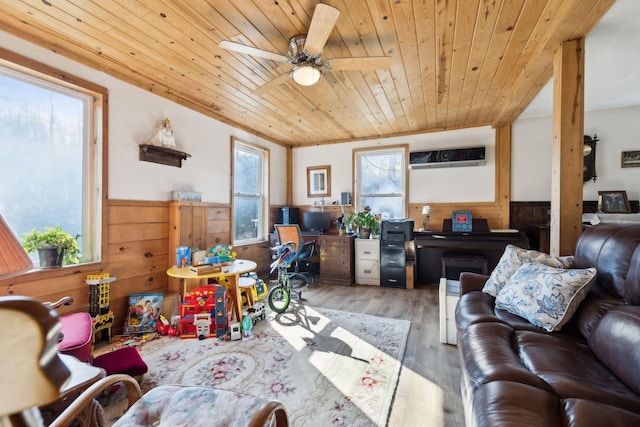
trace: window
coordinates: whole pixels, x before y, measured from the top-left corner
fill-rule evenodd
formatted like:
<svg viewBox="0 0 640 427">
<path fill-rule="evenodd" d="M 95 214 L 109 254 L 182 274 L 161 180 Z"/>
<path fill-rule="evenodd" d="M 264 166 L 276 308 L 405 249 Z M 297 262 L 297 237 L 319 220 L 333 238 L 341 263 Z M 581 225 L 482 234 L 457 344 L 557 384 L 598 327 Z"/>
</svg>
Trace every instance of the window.
<svg viewBox="0 0 640 427">
<path fill-rule="evenodd" d="M 401 147 L 389 147 L 382 149 L 355 151 L 354 161 L 355 161 L 354 169 L 356 185 L 355 191 L 356 195 L 356 208 L 361 211 L 365 206 L 369 206 L 375 214 L 380 214 L 383 219 L 406 218 L 406 199 L 407 189 L 406 166 L 407 146 Z"/>
<path fill-rule="evenodd" d="M 41 230 L 59 225 L 62 229 L 78 237 L 81 263 L 101 261 L 102 185 L 102 124 L 103 104 L 106 100 L 106 90 L 66 74 L 64 80 L 55 77 L 63 74 L 24 58 L 17 58 L 17 62 L 43 71 L 31 70 L 0 58 L 0 168 L 0 212 L 18 237 L 34 229 Z M 39 263 L 37 254 L 31 254 L 35 266 Z"/>
<path fill-rule="evenodd" d="M 250 243 L 265 240 L 267 220 L 268 193 L 267 189 L 268 151 L 248 144 L 232 138 L 233 152 L 233 244 Z"/>
</svg>

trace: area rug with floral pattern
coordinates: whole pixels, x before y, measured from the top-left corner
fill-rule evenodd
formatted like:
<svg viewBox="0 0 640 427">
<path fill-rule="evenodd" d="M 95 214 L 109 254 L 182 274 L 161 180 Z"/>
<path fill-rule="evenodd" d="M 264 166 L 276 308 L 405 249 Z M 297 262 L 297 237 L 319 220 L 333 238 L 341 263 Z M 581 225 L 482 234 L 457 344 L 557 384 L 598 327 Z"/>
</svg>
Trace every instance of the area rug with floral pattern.
<svg viewBox="0 0 640 427">
<path fill-rule="evenodd" d="M 141 350 L 141 356 L 150 368 L 141 385 L 144 392 L 160 385 L 174 384 L 219 387 L 280 401 L 286 405 L 291 426 L 382 426 L 386 425 L 398 380 L 410 325 L 409 321 L 392 319 L 293 304 L 285 313 L 277 315 L 271 313 L 254 327 L 252 337 L 238 341 L 223 341 L 213 337 L 202 340 L 163 337 L 145 344 Z"/>
</svg>

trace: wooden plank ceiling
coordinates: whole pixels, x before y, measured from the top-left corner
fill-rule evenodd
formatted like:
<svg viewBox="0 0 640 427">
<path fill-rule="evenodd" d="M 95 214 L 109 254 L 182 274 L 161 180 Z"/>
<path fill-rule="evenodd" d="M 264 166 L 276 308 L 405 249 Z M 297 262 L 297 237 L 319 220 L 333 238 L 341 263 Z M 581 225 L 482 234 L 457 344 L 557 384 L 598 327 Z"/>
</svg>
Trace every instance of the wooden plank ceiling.
<svg viewBox="0 0 640 427">
<path fill-rule="evenodd" d="M 615 0 L 323 0 L 341 11 L 321 58 L 376 56 L 392 56 L 391 68 L 381 71 L 328 71 L 315 86 L 302 87 L 290 80 L 259 95 L 251 92 L 291 69 L 291 65 L 228 51 L 217 46 L 222 39 L 286 55 L 290 38 L 306 32 L 318 0 L 1 0 L 0 29 L 178 103 L 282 145 L 302 146 L 484 125 L 501 126 L 513 122 L 552 75 L 553 52 L 561 42 L 587 35 Z"/>
</svg>

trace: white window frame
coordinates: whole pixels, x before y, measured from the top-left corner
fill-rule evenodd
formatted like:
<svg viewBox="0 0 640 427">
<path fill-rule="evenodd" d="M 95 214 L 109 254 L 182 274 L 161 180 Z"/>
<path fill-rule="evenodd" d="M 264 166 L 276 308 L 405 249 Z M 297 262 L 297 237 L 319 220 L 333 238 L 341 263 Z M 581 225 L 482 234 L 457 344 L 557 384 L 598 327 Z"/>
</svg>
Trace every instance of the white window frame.
<svg viewBox="0 0 640 427">
<path fill-rule="evenodd" d="M 77 267 L 83 264 L 106 262 L 107 251 L 104 235 L 104 225 L 108 222 L 106 205 L 108 158 L 108 135 L 106 123 L 108 123 L 108 92 L 106 88 L 33 60 L 0 48 L 0 72 L 12 78 L 85 100 L 85 108 L 83 120 L 84 131 L 83 140 L 83 158 L 82 239 L 80 263 L 75 265 L 64 265 L 59 274 L 66 274 L 65 269 Z"/>
<path fill-rule="evenodd" d="M 243 141 L 235 137 L 231 137 L 231 143 L 232 147 L 231 166 L 232 173 L 231 188 L 232 209 L 231 210 L 231 235 L 232 245 L 248 244 L 261 242 L 266 240 L 268 224 L 269 188 L 269 150 L 263 147 Z M 257 175 L 261 181 L 257 185 L 261 190 L 261 194 L 244 194 L 236 193 L 235 186 L 235 178 L 241 171 L 234 170 L 236 150 L 241 150 L 260 156 L 261 172 Z M 235 200 L 236 196 L 248 197 L 257 199 L 260 205 L 259 210 L 259 218 L 256 219 L 257 234 L 256 238 L 248 239 L 235 239 L 236 232 L 235 215 Z"/>
<path fill-rule="evenodd" d="M 388 197 L 401 197 L 403 209 L 402 217 L 406 219 L 408 210 L 408 197 L 409 191 L 408 168 L 407 170 L 409 152 L 408 145 L 404 144 L 370 149 L 372 148 L 358 149 L 353 150 L 353 158 L 354 208 L 357 212 L 365 208 L 363 198 L 368 197 L 377 197 L 381 198 Z M 402 155 L 402 164 L 400 169 L 402 176 L 402 188 L 401 192 L 397 193 L 379 194 L 375 193 L 371 194 L 364 194 L 362 188 L 363 181 L 362 172 L 362 162 L 368 156 L 384 154 L 395 154 L 393 153 Z"/>
</svg>

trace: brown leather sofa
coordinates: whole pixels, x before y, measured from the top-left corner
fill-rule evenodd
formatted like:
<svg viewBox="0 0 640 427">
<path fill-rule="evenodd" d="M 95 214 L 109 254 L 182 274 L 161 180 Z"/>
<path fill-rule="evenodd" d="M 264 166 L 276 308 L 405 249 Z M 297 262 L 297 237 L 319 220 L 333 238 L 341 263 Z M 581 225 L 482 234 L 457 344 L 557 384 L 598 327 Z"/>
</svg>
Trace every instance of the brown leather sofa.
<svg viewBox="0 0 640 427">
<path fill-rule="evenodd" d="M 547 332 L 512 314 L 494 307 L 495 298 L 481 291 L 488 276 L 464 272 L 460 277 L 461 295 L 456 310 L 458 345 L 462 374 L 461 388 L 467 426 L 536 426 L 640 426 L 640 225 L 600 224 L 584 231 L 577 242 L 574 263 L 575 268 L 597 267 L 597 280 L 569 322 L 558 332 Z"/>
</svg>

